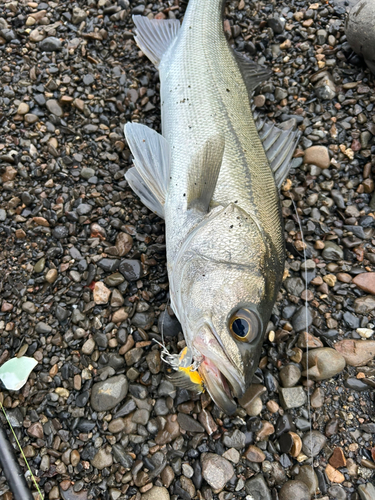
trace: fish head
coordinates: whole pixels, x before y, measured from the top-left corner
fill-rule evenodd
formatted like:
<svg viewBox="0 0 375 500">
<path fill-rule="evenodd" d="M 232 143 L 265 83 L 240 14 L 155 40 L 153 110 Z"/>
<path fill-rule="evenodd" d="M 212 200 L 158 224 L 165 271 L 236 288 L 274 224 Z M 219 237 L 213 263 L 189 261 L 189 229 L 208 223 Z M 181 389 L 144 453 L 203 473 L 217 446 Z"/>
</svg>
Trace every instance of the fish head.
<svg viewBox="0 0 375 500">
<path fill-rule="evenodd" d="M 236 204 L 231 204 L 226 207 L 218 207 L 211 211 L 190 234 L 182 246 L 173 271 L 174 278 L 171 288 L 173 306 L 183 328 L 187 344 L 192 350 L 199 365 L 198 371 L 204 380 L 205 386 L 216 404 L 229 414 L 234 412 L 237 406 L 233 398 L 240 398 L 250 384 L 254 372 L 258 364 L 265 332 L 276 296 L 282 273 L 280 263 L 275 262 L 267 240 L 253 217 Z"/>
</svg>

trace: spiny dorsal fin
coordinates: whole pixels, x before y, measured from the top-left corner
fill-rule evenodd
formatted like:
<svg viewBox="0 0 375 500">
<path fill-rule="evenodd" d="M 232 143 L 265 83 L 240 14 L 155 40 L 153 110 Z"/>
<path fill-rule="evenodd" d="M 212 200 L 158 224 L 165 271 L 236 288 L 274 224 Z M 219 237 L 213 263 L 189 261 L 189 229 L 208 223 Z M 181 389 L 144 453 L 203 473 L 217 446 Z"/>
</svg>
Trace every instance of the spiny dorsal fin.
<svg viewBox="0 0 375 500">
<path fill-rule="evenodd" d="M 225 141 L 224 135 L 218 133 L 209 138 L 195 155 L 190 166 L 188 174 L 187 197 L 187 201 L 188 209 L 194 209 L 204 213 L 208 212 L 209 206 L 213 196 L 220 170 L 224 153 Z"/>
<path fill-rule="evenodd" d="M 285 180 L 289 172 L 291 159 L 300 137 L 301 133 L 296 127 L 296 120 L 288 120 L 289 123 L 281 124 L 279 129 L 272 123 L 268 123 L 253 107 L 253 115 L 258 133 L 261 140 L 272 170 L 274 174 L 276 184 L 279 190 Z"/>
<path fill-rule="evenodd" d="M 176 37 L 180 28 L 180 22 L 177 20 L 159 20 L 157 19 L 151 20 L 143 16 L 136 15 L 132 17 L 136 28 L 136 33 L 135 40 L 138 46 L 156 67 L 158 67 L 162 57 Z"/>
<path fill-rule="evenodd" d="M 164 218 L 164 205 L 170 177 L 171 159 L 170 148 L 168 143 L 164 137 L 148 127 L 137 123 L 127 123 L 124 128 L 125 136 L 134 158 L 135 170 L 131 169 L 125 174 L 126 179 L 145 205 L 160 216 Z"/>
<path fill-rule="evenodd" d="M 266 80 L 271 76 L 272 72 L 271 70 L 267 68 L 256 63 L 242 54 L 238 52 L 234 51 L 234 54 L 243 77 L 250 97 L 251 97 L 254 91 L 259 84 Z"/>
</svg>

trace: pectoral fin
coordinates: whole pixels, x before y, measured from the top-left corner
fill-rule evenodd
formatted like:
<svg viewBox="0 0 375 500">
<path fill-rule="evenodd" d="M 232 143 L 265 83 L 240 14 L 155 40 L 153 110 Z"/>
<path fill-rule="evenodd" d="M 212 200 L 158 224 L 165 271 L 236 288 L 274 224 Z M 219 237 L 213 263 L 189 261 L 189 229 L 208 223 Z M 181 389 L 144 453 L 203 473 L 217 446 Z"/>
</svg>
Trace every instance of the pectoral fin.
<svg viewBox="0 0 375 500">
<path fill-rule="evenodd" d="M 198 151 L 193 158 L 188 174 L 187 197 L 187 208 L 197 210 L 200 212 L 207 213 L 215 190 L 223 158 L 225 143 L 224 135 L 217 134 L 210 137 Z"/>
<path fill-rule="evenodd" d="M 127 123 L 124 130 L 127 141 L 133 155 L 135 168 L 131 169 L 124 175 L 132 188 L 150 210 L 156 212 L 159 216 L 164 217 L 164 204 L 169 182 L 171 163 L 170 148 L 168 143 L 162 135 L 143 125 L 135 123 Z"/>
</svg>

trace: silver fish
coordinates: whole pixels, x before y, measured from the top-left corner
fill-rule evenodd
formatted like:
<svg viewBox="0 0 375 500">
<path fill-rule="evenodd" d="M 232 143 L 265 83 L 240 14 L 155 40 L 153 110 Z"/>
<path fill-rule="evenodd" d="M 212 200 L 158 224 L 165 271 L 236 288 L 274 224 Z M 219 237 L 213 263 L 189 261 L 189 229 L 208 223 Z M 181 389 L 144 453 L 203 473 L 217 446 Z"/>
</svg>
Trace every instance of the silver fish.
<svg viewBox="0 0 375 500">
<path fill-rule="evenodd" d="M 282 130 L 253 117 L 250 97 L 257 85 L 269 76 L 269 71 L 232 50 L 223 32 L 224 0 L 190 0 L 182 25 L 176 20 L 154 20 L 134 15 L 137 45 L 159 69 L 161 89 L 162 135 L 138 123 L 126 123 L 125 134 L 134 158 L 134 167 L 127 172 L 126 179 L 145 205 L 165 219 L 167 255 L 171 305 L 182 326 L 187 346 L 205 386 L 215 403 L 230 415 L 237 407 L 234 397 L 241 397 L 250 383 L 258 363 L 265 332 L 282 279 L 284 267 L 284 238 L 278 191 L 287 174 L 298 135 L 293 129 Z"/>
</svg>

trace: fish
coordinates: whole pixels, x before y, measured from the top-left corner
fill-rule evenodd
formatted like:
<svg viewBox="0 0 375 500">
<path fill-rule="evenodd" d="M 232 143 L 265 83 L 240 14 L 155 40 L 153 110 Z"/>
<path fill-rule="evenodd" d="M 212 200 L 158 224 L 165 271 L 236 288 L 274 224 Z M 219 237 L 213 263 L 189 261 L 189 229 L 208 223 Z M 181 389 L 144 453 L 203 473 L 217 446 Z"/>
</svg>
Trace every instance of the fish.
<svg viewBox="0 0 375 500">
<path fill-rule="evenodd" d="M 136 44 L 159 70 L 162 134 L 136 121 L 126 123 L 124 132 L 133 157 L 133 166 L 125 174 L 128 183 L 146 206 L 165 220 L 167 263 L 171 307 L 181 324 L 187 348 L 181 360 L 175 355 L 168 359 L 176 370 L 175 383 L 200 390 L 207 390 L 213 401 L 227 414 L 233 414 L 237 408 L 236 398 L 241 398 L 250 385 L 258 364 L 267 327 L 283 277 L 285 249 L 279 190 L 289 171 L 292 156 L 299 138 L 295 123 L 289 123 L 289 127 L 277 128 L 252 109 L 251 97 L 256 87 L 270 76 L 270 70 L 234 51 L 226 38 L 223 27 L 225 0 L 190 0 L 182 24 L 177 20 L 152 20 L 142 16 L 133 16 Z"/>
</svg>

